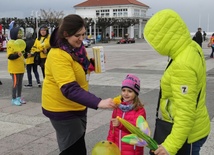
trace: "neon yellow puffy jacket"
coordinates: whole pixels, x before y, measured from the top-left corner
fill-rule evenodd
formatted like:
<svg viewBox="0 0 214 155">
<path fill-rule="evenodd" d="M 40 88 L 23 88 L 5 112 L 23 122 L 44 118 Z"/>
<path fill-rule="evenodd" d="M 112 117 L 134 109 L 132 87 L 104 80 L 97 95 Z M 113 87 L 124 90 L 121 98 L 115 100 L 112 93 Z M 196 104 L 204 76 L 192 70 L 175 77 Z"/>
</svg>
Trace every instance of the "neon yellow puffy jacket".
<svg viewBox="0 0 214 155">
<path fill-rule="evenodd" d="M 148 43 L 161 55 L 168 56 L 173 59 L 172 63 L 164 73 L 161 80 L 161 86 L 162 94 L 160 102 L 160 109 L 163 119 L 170 122 L 174 122 L 173 128 L 170 135 L 165 140 L 162 144 L 168 152 L 172 155 L 176 154 L 186 140 L 188 138 L 188 143 L 192 143 L 208 135 L 210 131 L 210 121 L 206 105 L 206 64 L 201 47 L 191 39 L 190 33 L 185 23 L 177 13 L 169 9 L 168 9 L 157 12 L 147 23 L 144 30 L 144 36 Z M 198 95 L 199 96 L 198 103 L 197 101 Z"/>
</svg>

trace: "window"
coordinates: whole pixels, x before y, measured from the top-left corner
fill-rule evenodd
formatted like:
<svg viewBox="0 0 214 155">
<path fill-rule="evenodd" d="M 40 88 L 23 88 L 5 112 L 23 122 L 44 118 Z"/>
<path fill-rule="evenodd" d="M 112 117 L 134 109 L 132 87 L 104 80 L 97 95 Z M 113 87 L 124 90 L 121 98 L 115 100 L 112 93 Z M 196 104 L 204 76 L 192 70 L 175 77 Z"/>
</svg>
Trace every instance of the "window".
<svg viewBox="0 0 214 155">
<path fill-rule="evenodd" d="M 143 10 L 141 10 L 141 17 L 145 17 L 146 16 L 146 12 Z"/>
<path fill-rule="evenodd" d="M 139 17 L 140 15 L 140 10 L 138 9 L 134 9 L 134 15 L 135 17 Z"/>
<path fill-rule="evenodd" d="M 109 11 L 110 13 L 109 9 L 105 9 L 101 10 L 96 10 L 96 16 L 99 17 L 109 17 Z"/>
<path fill-rule="evenodd" d="M 113 9 L 113 17 L 128 17 L 128 9 L 127 9 L 123 8 L 125 9 Z"/>
</svg>

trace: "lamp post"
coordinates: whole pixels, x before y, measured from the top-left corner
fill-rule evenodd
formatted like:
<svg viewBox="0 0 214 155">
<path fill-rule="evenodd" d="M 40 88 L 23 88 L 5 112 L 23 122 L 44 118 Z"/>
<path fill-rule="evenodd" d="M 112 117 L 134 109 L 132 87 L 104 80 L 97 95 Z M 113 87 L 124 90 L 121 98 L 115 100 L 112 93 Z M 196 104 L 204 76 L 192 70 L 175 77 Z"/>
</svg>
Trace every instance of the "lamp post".
<svg viewBox="0 0 214 155">
<path fill-rule="evenodd" d="M 38 37 L 39 30 L 37 29 L 39 29 L 38 22 L 39 12 L 37 11 L 32 10 L 31 15 L 34 19 L 35 17 L 35 21 L 36 33 L 38 39 Z"/>
<path fill-rule="evenodd" d="M 98 19 L 94 18 L 94 34 L 95 44 L 97 42 L 96 37 L 96 28 L 97 20 Z"/>
</svg>

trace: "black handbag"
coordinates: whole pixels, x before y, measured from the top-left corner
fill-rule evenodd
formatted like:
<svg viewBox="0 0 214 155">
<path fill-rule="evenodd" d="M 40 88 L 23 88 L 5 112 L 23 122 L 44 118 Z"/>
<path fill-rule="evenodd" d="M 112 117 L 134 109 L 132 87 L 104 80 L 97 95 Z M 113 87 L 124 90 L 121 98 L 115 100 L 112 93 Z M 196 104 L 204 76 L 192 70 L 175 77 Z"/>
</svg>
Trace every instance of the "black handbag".
<svg viewBox="0 0 214 155">
<path fill-rule="evenodd" d="M 35 52 L 34 55 L 34 64 L 39 65 L 40 65 L 41 61 L 40 52 Z"/>
<path fill-rule="evenodd" d="M 163 143 L 166 138 L 170 133 L 172 129 L 173 125 L 173 123 L 167 122 L 161 119 L 157 118 L 156 117 L 155 129 L 153 139 L 159 144 Z M 188 147 L 188 145 L 191 145 L 187 143 L 187 139 L 186 141 L 183 145 L 179 150 L 176 155 L 184 155 L 188 153 L 187 151 Z M 150 149 L 150 155 L 154 155 L 154 154 Z"/>
</svg>

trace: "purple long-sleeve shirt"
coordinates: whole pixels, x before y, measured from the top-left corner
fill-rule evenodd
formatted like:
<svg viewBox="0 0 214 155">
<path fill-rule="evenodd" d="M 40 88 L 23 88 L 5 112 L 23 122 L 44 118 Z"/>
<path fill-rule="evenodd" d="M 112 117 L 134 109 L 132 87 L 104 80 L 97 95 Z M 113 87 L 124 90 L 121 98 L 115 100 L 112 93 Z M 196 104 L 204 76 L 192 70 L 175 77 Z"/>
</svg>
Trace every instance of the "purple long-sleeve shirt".
<svg viewBox="0 0 214 155">
<path fill-rule="evenodd" d="M 61 87 L 61 91 L 64 96 L 70 100 L 71 100 L 78 103 L 90 108 L 95 109 L 99 108 L 98 107 L 98 105 L 101 100 L 102 99 L 95 96 L 95 95 L 81 88 L 77 82 L 72 82 L 67 84 L 66 84 Z M 63 120 L 77 117 L 81 116 L 85 116 L 87 112 L 87 107 L 85 110 L 81 111 L 76 111 L 58 112 L 53 112 L 46 110 L 43 108 L 42 107 L 43 113 L 43 114 L 51 119 L 58 120 Z"/>
</svg>

